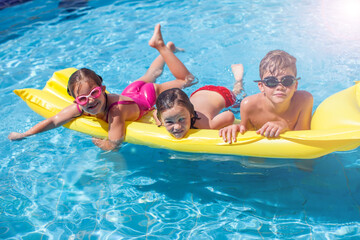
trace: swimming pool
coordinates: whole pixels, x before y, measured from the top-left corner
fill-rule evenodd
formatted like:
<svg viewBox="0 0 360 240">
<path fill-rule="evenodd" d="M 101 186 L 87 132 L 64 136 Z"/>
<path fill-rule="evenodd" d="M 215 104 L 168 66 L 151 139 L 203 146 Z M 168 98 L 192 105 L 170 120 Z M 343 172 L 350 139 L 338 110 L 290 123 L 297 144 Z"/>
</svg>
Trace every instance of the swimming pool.
<svg viewBox="0 0 360 240">
<path fill-rule="evenodd" d="M 127 144 L 117 153 L 104 153 L 94 146 L 89 136 L 61 128 L 17 142 L 9 142 L 6 137 L 10 131 L 23 131 L 42 118 L 31 111 L 11 90 L 19 88 L 42 88 L 54 71 L 69 67 L 88 67 L 101 74 L 108 89 L 117 92 L 144 73 L 157 53 L 147 45 L 155 23 L 161 23 L 165 40 L 170 40 L 187 51 L 177 55 L 199 79 L 201 84 L 221 84 L 231 88 L 233 81 L 229 65 L 243 62 L 245 69 L 245 88 L 248 95 L 258 91 L 252 80 L 258 79 L 258 67 L 260 59 L 270 50 L 280 48 L 297 57 L 298 75 L 302 78 L 299 87 L 313 94 L 315 107 L 329 95 L 353 85 L 353 80 L 359 80 L 360 60 L 360 42 L 359 17 L 352 11 L 359 9 L 356 1 L 322 1 L 218 1 L 211 0 L 197 1 L 84 1 L 80 4 L 68 5 L 64 2 L 37 0 L 0 10 L 0 68 L 2 101 L 0 130 L 2 134 L 1 143 L 0 238 L 8 239 L 234 239 L 358 239 L 360 234 L 359 189 L 360 149 L 333 153 L 310 162 L 290 159 L 268 159 L 202 154 L 188 154 Z M 166 70 L 159 81 L 170 78 L 171 74 Z M 311 170 L 300 170 L 306 165 L 313 165 Z"/>
</svg>

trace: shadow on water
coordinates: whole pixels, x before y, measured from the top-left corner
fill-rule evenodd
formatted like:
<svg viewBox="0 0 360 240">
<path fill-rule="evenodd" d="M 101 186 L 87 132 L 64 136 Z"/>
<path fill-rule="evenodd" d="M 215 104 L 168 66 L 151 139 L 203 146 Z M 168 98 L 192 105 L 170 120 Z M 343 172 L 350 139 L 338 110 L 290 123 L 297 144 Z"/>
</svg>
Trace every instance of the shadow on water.
<svg viewBox="0 0 360 240">
<path fill-rule="evenodd" d="M 80 8 L 88 6 L 88 1 L 90 0 L 60 0 L 57 7 L 65 9 L 66 11 L 71 12 L 76 10 Z M 7 8 L 16 6 L 27 2 L 31 2 L 33 0 L 4 0 L 0 1 L 0 10 Z"/>
<path fill-rule="evenodd" d="M 61 0 L 59 3 L 59 8 L 62 8 L 69 12 L 75 11 L 80 8 L 82 8 L 88 6 L 88 0 Z"/>
<path fill-rule="evenodd" d="M 54 23 L 50 23 L 55 26 L 59 22 L 72 20 L 87 14 L 88 10 L 107 5 L 112 3 L 112 1 L 97 1 L 92 4 L 92 2 L 88 0 L 61 0 L 57 2 L 48 3 L 48 2 L 40 6 L 35 1 L 27 0 L 8 0 L 0 2 L 0 12 L 1 10 L 5 16 L 12 16 L 14 17 L 0 18 L 0 44 L 19 37 L 23 36 L 26 31 L 33 29 L 34 25 L 52 21 L 54 19 L 58 18 L 60 19 Z M 16 16 L 23 16 L 20 18 Z M 2 11 L 8 11 L 6 13 Z"/>
<path fill-rule="evenodd" d="M 32 1 L 30 0 L 2 0 L 0 3 L 0 10 L 10 7 L 14 6 L 27 2 Z"/>
</svg>

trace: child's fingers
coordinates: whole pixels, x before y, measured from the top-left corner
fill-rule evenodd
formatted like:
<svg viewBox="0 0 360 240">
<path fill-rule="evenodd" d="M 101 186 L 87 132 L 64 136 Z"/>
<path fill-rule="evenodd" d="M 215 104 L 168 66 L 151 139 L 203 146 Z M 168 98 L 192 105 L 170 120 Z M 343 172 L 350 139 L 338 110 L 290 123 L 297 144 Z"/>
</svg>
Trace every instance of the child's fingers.
<svg viewBox="0 0 360 240">
<path fill-rule="evenodd" d="M 219 130 L 219 137 L 225 138 L 223 136 L 224 132 L 224 128 L 223 128 Z"/>
<path fill-rule="evenodd" d="M 275 126 L 269 129 L 269 137 L 276 137 L 276 133 L 278 132 L 279 127 L 277 126 Z"/>
<path fill-rule="evenodd" d="M 223 135 L 224 128 L 223 128 L 219 130 L 219 137 L 222 137 Z"/>
<path fill-rule="evenodd" d="M 93 137 L 92 140 L 93 144 L 94 144 L 99 147 L 101 147 L 101 145 L 102 139 L 98 139 L 100 138 Z"/>
<path fill-rule="evenodd" d="M 264 136 L 269 137 L 274 137 L 276 132 L 278 128 L 279 127 L 273 124 L 269 124 L 264 132 Z"/>
<path fill-rule="evenodd" d="M 24 134 L 23 133 L 13 132 L 9 134 L 8 137 L 9 140 L 19 140 L 23 138 L 24 138 Z"/>
<path fill-rule="evenodd" d="M 265 136 L 268 137 L 277 137 L 279 136 L 281 131 L 281 127 L 277 125 L 272 125 L 274 126 L 268 126 L 265 132 L 264 133 Z"/>
<path fill-rule="evenodd" d="M 281 129 L 279 127 L 275 134 L 275 137 L 279 137 L 280 133 L 281 133 Z"/>
<path fill-rule="evenodd" d="M 246 130 L 245 126 L 241 125 L 240 128 L 240 133 L 243 134 L 244 134 Z"/>
<path fill-rule="evenodd" d="M 257 134 L 264 135 L 264 132 L 266 128 L 266 125 L 263 125 L 261 128 L 256 131 Z"/>
<path fill-rule="evenodd" d="M 263 134 L 265 137 L 269 137 L 271 130 L 268 126 L 264 131 Z"/>
<path fill-rule="evenodd" d="M 224 142 L 229 143 L 236 142 L 237 132 L 241 131 L 240 130 L 240 127 L 237 125 L 232 125 L 219 130 L 219 134 L 221 138 L 222 137 Z"/>
<path fill-rule="evenodd" d="M 269 122 L 265 124 L 261 127 L 261 128 L 256 131 L 256 133 L 262 135 L 266 137 L 279 137 L 280 134 L 284 128 L 276 123 Z"/>
<path fill-rule="evenodd" d="M 227 132 L 227 128 L 223 128 L 222 130 L 221 128 L 219 132 L 220 136 L 221 137 L 222 137 L 224 142 L 227 142 L 227 136 L 226 138 Z"/>
<path fill-rule="evenodd" d="M 228 129 L 227 134 L 227 141 L 228 143 L 232 143 L 232 134 L 233 130 L 232 129 Z"/>
<path fill-rule="evenodd" d="M 9 140 L 14 140 L 15 138 L 15 133 L 13 132 L 9 134 L 8 137 Z"/>
<path fill-rule="evenodd" d="M 237 127 L 234 127 L 232 130 L 232 141 L 235 142 L 237 141 L 237 134 L 238 130 L 237 132 Z"/>
</svg>

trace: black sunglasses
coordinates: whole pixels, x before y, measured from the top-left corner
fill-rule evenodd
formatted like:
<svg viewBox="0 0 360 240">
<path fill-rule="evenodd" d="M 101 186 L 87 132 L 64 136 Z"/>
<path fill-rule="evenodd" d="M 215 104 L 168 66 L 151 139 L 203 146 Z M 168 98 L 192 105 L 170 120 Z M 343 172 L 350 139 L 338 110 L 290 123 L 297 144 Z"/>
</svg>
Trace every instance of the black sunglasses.
<svg viewBox="0 0 360 240">
<path fill-rule="evenodd" d="M 295 76 L 288 75 L 283 77 L 282 77 L 280 81 L 274 76 L 270 76 L 263 79 L 265 80 L 257 80 L 253 82 L 260 82 L 264 83 L 267 87 L 272 88 L 276 87 L 278 84 L 282 84 L 285 87 L 289 87 L 293 85 L 296 81 L 301 79 L 300 77 L 298 78 L 293 77 Z"/>
</svg>

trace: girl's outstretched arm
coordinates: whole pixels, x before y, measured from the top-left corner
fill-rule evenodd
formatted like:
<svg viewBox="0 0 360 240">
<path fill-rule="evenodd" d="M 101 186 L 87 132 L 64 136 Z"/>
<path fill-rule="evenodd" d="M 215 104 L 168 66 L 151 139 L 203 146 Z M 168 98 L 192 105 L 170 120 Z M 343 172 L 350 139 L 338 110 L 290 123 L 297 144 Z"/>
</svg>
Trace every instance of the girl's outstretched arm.
<svg viewBox="0 0 360 240">
<path fill-rule="evenodd" d="M 113 151 L 118 150 L 121 146 L 122 142 L 124 141 L 125 135 L 125 120 L 124 116 L 118 108 L 112 108 L 109 112 L 109 117 L 108 122 L 109 126 L 108 133 L 108 139 L 105 139 L 93 138 L 93 143 L 97 146 L 103 150 L 108 151 L 112 150 Z"/>
<path fill-rule="evenodd" d="M 26 137 L 42 132 L 50 130 L 56 128 L 65 124 L 75 117 L 79 116 L 79 112 L 77 108 L 76 104 L 72 104 L 64 109 L 54 116 L 44 120 L 35 125 L 25 132 L 23 133 L 13 132 L 8 135 L 8 139 L 13 140 L 20 140 Z"/>
</svg>

